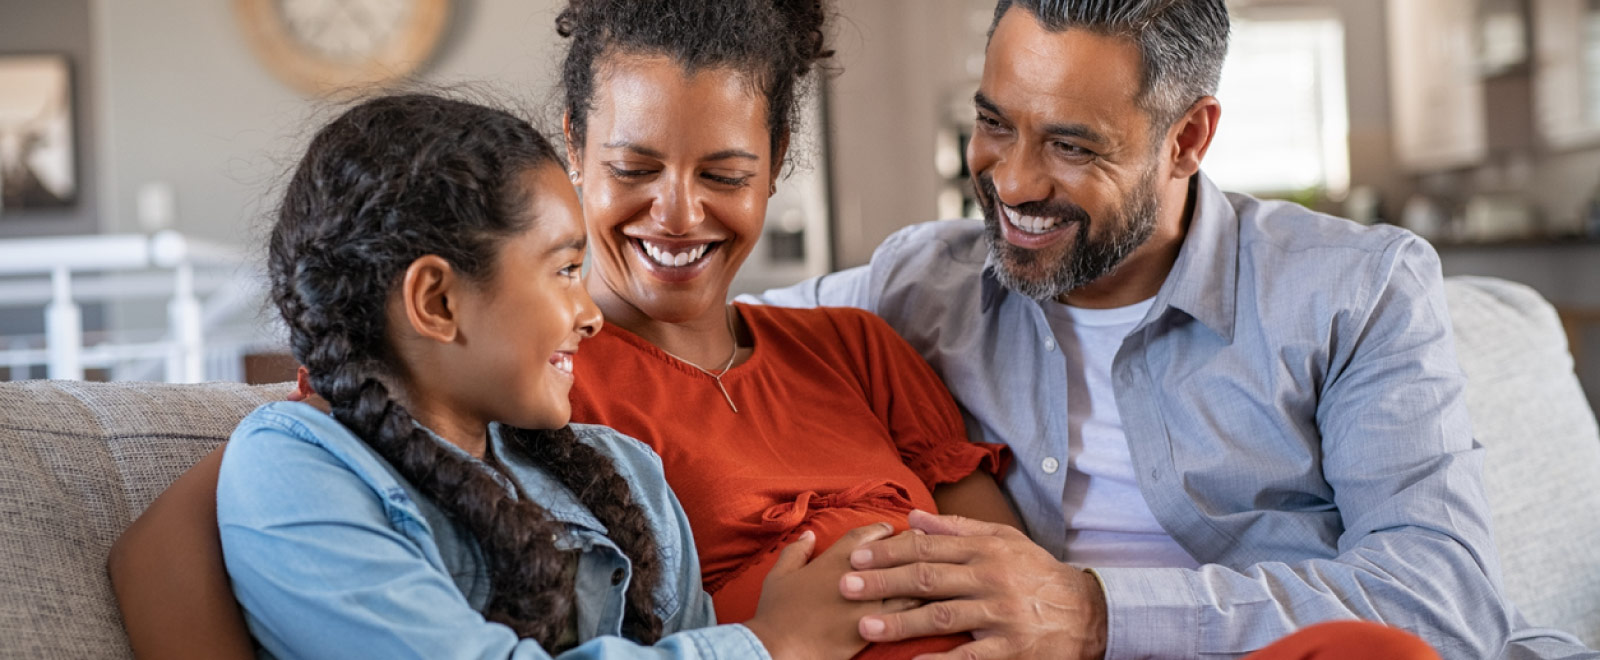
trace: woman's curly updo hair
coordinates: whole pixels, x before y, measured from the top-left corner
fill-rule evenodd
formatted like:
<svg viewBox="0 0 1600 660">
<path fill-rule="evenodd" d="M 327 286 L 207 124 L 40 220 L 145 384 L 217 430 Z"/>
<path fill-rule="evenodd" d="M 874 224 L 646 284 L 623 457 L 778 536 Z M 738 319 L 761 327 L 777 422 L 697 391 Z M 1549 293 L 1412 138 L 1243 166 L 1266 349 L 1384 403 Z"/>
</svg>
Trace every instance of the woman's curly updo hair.
<svg viewBox="0 0 1600 660">
<path fill-rule="evenodd" d="M 289 329 L 292 353 L 308 369 L 314 390 L 330 403 L 334 417 L 370 446 L 442 510 L 470 532 L 479 545 L 492 586 L 486 618 L 508 625 L 521 637 L 533 638 L 552 651 L 573 624 L 572 552 L 558 550 L 552 542 L 564 528 L 510 480 L 512 491 L 494 473 L 506 471 L 490 445 L 481 463 L 445 446 L 418 425 L 397 398 L 405 386 L 386 337 L 386 305 L 408 266 L 422 255 L 438 255 L 466 277 L 485 282 L 494 270 L 497 245 L 529 227 L 529 201 L 538 191 L 526 189 L 523 172 L 561 163 L 550 143 L 526 122 L 500 110 L 432 95 L 414 94 L 372 98 L 348 110 L 316 134 L 288 184 L 268 245 L 271 295 Z M 508 451 L 550 473 L 597 516 L 633 563 L 633 579 L 628 588 L 623 632 L 639 642 L 654 643 L 662 629 L 652 598 L 660 576 L 659 553 L 653 534 L 628 485 L 608 459 L 564 428 L 553 430 L 501 429 Z"/>
<path fill-rule="evenodd" d="M 727 68 L 743 73 L 765 96 L 773 154 L 794 126 L 808 75 L 818 61 L 831 57 L 824 30 L 828 12 L 822 0 L 570 0 L 557 19 L 558 34 L 572 40 L 563 65 L 562 79 L 574 148 L 581 149 L 586 134 L 587 116 L 594 109 L 595 82 L 607 57 L 623 54 L 669 57 L 691 75 L 706 69 Z"/>
</svg>

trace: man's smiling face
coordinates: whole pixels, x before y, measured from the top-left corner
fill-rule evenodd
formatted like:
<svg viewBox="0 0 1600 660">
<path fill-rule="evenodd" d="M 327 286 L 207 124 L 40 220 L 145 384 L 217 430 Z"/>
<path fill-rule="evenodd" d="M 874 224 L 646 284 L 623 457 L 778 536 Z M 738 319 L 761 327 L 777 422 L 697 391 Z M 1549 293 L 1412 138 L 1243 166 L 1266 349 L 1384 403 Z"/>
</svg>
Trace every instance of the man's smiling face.
<svg viewBox="0 0 1600 660">
<path fill-rule="evenodd" d="M 1137 104 L 1141 83 L 1141 59 L 1137 46 L 1130 40 L 1074 29 L 1051 33 L 1027 10 L 1012 8 L 1000 19 L 990 40 L 980 90 L 975 98 L 976 126 L 967 153 L 999 278 L 1007 288 L 1037 299 L 1056 298 L 1110 273 L 1153 234 L 1159 210 L 1157 183 L 1162 174 L 1155 141 L 1164 138 L 1164 131 L 1153 131 L 1148 113 Z"/>
</svg>

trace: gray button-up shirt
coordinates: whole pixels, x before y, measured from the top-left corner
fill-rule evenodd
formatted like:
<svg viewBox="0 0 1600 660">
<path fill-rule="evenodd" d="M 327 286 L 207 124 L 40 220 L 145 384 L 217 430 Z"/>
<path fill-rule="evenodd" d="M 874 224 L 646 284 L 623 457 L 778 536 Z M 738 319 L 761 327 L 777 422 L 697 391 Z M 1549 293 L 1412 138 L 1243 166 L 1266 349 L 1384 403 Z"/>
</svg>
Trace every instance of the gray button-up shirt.
<svg viewBox="0 0 1600 660">
<path fill-rule="evenodd" d="M 1448 658 L 1494 658 L 1510 635 L 1516 615 L 1502 600 L 1481 471 L 1484 454 L 1469 426 L 1436 254 L 1426 242 L 1395 226 L 1365 227 L 1288 204 L 1226 194 L 1197 174 L 1195 212 L 1179 257 L 1140 325 L 1125 340 L 1114 358 L 1112 380 L 1140 489 L 1162 527 L 1201 564 L 1202 568 L 1097 568 L 1109 602 L 1109 658 L 1225 656 L 1247 653 L 1314 621 L 1355 618 L 1385 622 L 1417 633 Z M 1067 456 L 1067 370 L 1040 304 L 1003 288 L 991 274 L 981 222 L 939 221 L 905 228 L 882 243 L 870 264 L 763 294 L 771 304 L 855 306 L 877 312 L 921 351 L 962 404 L 971 439 L 1008 444 L 1018 459 L 1004 483 L 1035 541 L 1065 561 L 1066 516 L 1062 508 L 1065 471 L 1042 469 L 1046 458 Z"/>
</svg>

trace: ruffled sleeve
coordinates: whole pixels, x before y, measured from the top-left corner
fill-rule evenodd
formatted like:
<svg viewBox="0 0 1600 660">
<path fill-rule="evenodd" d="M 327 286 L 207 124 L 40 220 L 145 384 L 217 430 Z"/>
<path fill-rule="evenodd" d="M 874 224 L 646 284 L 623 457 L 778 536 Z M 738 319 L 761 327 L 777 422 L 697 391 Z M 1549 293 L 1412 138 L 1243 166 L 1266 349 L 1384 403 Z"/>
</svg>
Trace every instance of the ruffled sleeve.
<svg viewBox="0 0 1600 660">
<path fill-rule="evenodd" d="M 852 309 L 840 309 L 836 312 L 848 317 L 835 319 L 841 326 L 856 325 L 854 334 L 841 327 L 842 334 L 859 336 L 863 385 L 875 414 L 884 422 L 902 459 L 929 488 L 956 482 L 980 470 L 1000 478 L 1009 466 L 1011 454 L 1005 445 L 969 441 L 961 411 L 934 369 L 883 320 L 868 312 Z"/>
</svg>

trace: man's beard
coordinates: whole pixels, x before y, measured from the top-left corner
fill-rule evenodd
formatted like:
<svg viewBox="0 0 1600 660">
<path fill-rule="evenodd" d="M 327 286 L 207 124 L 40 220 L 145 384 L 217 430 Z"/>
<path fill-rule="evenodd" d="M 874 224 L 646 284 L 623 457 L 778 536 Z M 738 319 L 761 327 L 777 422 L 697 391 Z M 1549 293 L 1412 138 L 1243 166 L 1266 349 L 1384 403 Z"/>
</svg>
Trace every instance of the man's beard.
<svg viewBox="0 0 1600 660">
<path fill-rule="evenodd" d="M 1076 222 L 1076 234 L 1066 251 L 1053 259 L 1045 250 L 1032 250 L 1014 245 L 1003 239 L 997 194 L 990 175 L 986 173 L 978 176 L 987 241 L 998 281 L 1008 289 L 1037 300 L 1054 299 L 1109 274 L 1153 234 L 1159 207 L 1155 189 L 1156 167 L 1151 167 L 1143 174 L 1135 187 L 1107 217 L 1092 219 L 1082 207 L 1067 201 L 1032 202 L 1011 208 L 1024 215 L 1061 218 L 1063 223 Z M 1091 224 L 1104 223 L 1109 233 L 1097 240 L 1090 237 Z"/>
</svg>

